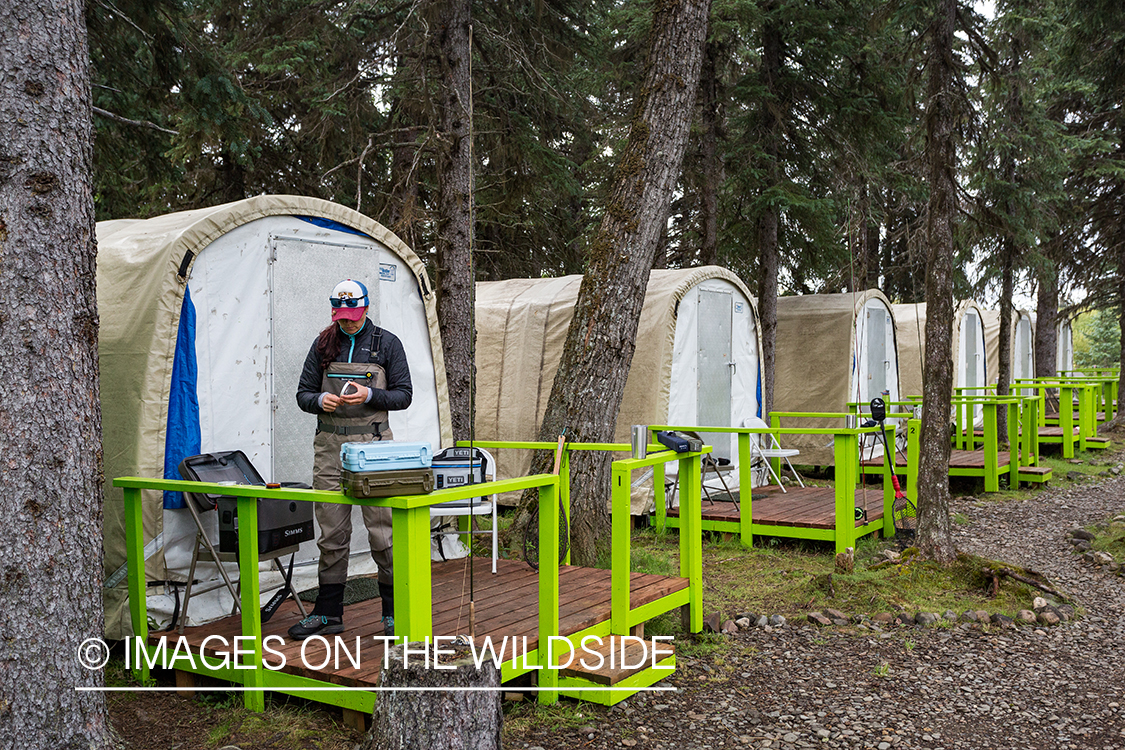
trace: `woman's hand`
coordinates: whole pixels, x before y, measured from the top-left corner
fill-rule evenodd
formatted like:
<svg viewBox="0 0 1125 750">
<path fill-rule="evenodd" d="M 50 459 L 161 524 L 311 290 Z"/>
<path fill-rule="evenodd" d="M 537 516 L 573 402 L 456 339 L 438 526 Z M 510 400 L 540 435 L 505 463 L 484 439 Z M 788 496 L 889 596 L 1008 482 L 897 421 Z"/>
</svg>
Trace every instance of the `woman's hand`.
<svg viewBox="0 0 1125 750">
<path fill-rule="evenodd" d="M 331 393 L 326 392 L 323 398 L 321 405 L 322 411 L 329 413 L 334 412 L 341 402 L 341 397 Z"/>
<path fill-rule="evenodd" d="M 353 405 L 363 404 L 367 401 L 369 390 L 366 386 L 360 385 L 352 381 L 347 381 L 342 391 L 342 394 L 339 398 L 339 402 L 344 404 Z"/>
</svg>

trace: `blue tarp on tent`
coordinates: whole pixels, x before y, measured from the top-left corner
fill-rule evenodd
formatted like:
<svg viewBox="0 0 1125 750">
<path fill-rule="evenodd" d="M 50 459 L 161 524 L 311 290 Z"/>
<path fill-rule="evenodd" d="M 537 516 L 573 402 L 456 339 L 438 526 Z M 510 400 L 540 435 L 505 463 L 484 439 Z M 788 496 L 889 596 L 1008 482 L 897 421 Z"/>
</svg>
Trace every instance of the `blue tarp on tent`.
<svg viewBox="0 0 1125 750">
<path fill-rule="evenodd" d="M 186 286 L 180 317 L 171 378 L 165 448 L 164 479 L 181 479 L 177 466 L 183 459 L 201 453 L 201 435 L 199 405 L 197 393 L 198 373 L 195 342 L 196 332 L 196 313 Z M 165 491 L 162 504 L 168 509 L 184 508 L 182 493 Z"/>
</svg>

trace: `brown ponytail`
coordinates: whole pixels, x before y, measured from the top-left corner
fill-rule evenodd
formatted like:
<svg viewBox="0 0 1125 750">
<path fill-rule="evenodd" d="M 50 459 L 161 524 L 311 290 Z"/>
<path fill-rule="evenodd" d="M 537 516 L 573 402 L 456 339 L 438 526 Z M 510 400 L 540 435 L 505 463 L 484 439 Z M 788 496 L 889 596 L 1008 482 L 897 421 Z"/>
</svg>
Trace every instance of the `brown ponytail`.
<svg viewBox="0 0 1125 750">
<path fill-rule="evenodd" d="M 335 361 L 341 350 L 341 343 L 338 334 L 338 326 L 336 322 L 332 322 L 324 329 L 319 334 L 316 345 L 316 351 L 320 357 L 321 369 L 326 370 L 331 362 Z"/>
</svg>

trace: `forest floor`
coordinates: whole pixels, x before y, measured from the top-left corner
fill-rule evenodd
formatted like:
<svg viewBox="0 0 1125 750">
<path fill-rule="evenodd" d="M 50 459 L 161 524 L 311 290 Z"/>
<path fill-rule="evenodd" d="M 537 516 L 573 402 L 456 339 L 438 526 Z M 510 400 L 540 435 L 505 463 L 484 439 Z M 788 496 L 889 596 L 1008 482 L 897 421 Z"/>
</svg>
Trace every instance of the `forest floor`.
<svg viewBox="0 0 1125 750">
<path fill-rule="evenodd" d="M 1094 551 L 1106 550 L 1122 562 L 1125 504 L 1125 476 L 1110 473 L 1125 459 L 1125 434 L 1117 434 L 1112 454 L 1084 453 L 1081 464 L 1055 460 L 1056 480 L 1047 488 L 956 498 L 952 508 L 957 549 L 975 556 L 950 573 L 907 562 L 871 568 L 898 547 L 889 541 L 868 540 L 857 549 L 855 574 L 833 574 L 835 559 L 829 548 L 766 539 L 751 551 L 719 538 L 705 543 L 705 614 L 718 612 L 722 621 L 752 614 L 730 634 L 685 635 L 672 620 L 652 623 L 645 635 L 666 631 L 676 636 L 678 670 L 667 682 L 677 691 L 641 693 L 611 708 L 565 700 L 546 708 L 529 701 L 505 701 L 505 747 L 531 750 L 561 748 L 913 748 L 981 750 L 988 748 L 1125 748 L 1125 576 L 1074 549 L 1067 532 L 1080 527 L 1095 532 Z M 190 699 L 172 693 L 114 693 L 109 698 L 112 723 L 130 748 L 248 750 L 355 747 L 363 735 L 342 725 L 340 712 L 299 700 L 270 696 L 265 714 L 245 712 L 238 693 L 201 693 Z M 1040 573 L 1078 610 L 1075 619 L 1058 625 L 1005 626 L 966 621 L 965 610 L 1014 616 L 1043 592 L 1005 579 L 993 598 L 981 558 Z M 635 536 L 634 566 L 655 573 L 675 569 L 674 539 L 649 530 Z M 839 610 L 850 624 L 817 627 L 807 619 L 811 611 Z M 905 620 L 920 611 L 937 613 L 938 621 L 926 627 L 886 623 L 887 619 Z M 756 623 L 769 614 L 787 618 L 784 625 L 764 627 Z"/>
</svg>

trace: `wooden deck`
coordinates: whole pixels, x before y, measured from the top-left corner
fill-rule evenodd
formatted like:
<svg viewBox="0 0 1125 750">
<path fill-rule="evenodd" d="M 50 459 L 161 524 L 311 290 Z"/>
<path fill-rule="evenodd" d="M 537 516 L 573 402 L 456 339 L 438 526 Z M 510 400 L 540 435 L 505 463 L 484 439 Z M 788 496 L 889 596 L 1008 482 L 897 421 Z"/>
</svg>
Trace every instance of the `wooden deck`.
<svg viewBox="0 0 1125 750">
<path fill-rule="evenodd" d="M 1061 414 L 1057 411 L 1052 413 L 1048 413 L 1044 415 L 1044 419 L 1058 422 L 1061 418 Z M 1100 411 L 1095 413 L 1095 417 L 1098 422 L 1102 422 L 1106 421 L 1106 411 Z M 1077 414 L 1075 413 L 1073 418 L 1077 421 Z M 1075 407 L 1077 410 L 1077 403 Z"/>
<path fill-rule="evenodd" d="M 790 487 L 785 494 L 775 487 L 755 488 L 752 503 L 752 519 L 754 524 L 830 530 L 835 528 L 835 490 L 831 488 L 809 487 Z M 863 489 L 855 492 L 855 507 L 867 509 L 867 521 L 855 521 L 856 528 L 883 518 L 883 495 L 881 487 L 869 487 L 866 492 L 866 506 Z M 739 507 L 734 501 L 717 499 L 712 503 L 704 499 L 702 503 L 702 521 L 739 521 Z M 668 512 L 669 517 L 678 517 L 678 508 L 670 508 Z"/>
<path fill-rule="evenodd" d="M 983 471 L 985 467 L 985 452 L 981 450 L 972 451 L 952 449 L 949 462 L 950 469 L 979 469 Z M 1008 451 L 1001 451 L 998 455 L 997 465 L 1001 468 L 1010 465 L 1010 455 Z M 862 466 L 866 468 L 880 468 L 884 465 L 882 458 L 863 461 Z M 896 460 L 896 468 L 906 469 L 907 464 L 906 458 L 899 455 Z"/>
<path fill-rule="evenodd" d="M 345 632 L 339 635 L 353 653 L 357 637 L 360 645 L 358 670 L 343 658 L 338 668 L 330 662 L 322 669 L 306 668 L 305 663 L 315 665 L 324 660 L 325 648 L 311 644 L 302 660 L 301 643 L 288 640 L 286 630 L 301 618 L 294 602 L 287 602 L 269 622 L 262 625 L 263 639 L 273 635 L 286 639 L 283 646 L 271 641 L 271 648 L 286 657 L 282 672 L 346 686 L 376 686 L 383 655 L 381 599 L 376 598 L 344 607 Z M 538 648 L 538 573 L 522 561 L 499 560 L 497 574 L 491 574 L 491 558 L 473 559 L 474 592 L 477 642 L 490 635 L 498 650 L 505 635 L 519 639 L 515 653 L 521 656 Z M 560 635 L 572 635 L 611 619 L 611 571 L 573 566 L 560 566 L 559 582 Z M 468 633 L 469 577 L 468 559 L 434 563 L 432 570 L 433 596 L 433 634 L 450 637 Z M 689 587 L 688 579 L 635 573 L 631 574 L 631 607 L 636 608 Z M 198 627 L 186 628 L 184 635 L 196 655 L 207 636 L 223 636 L 229 644 L 242 633 L 241 616 L 235 615 Z M 206 648 L 202 652 L 219 661 L 225 644 L 218 639 L 217 649 Z M 150 642 L 155 644 L 163 634 L 174 641 L 175 632 L 150 633 Z M 280 658 L 265 652 L 267 664 L 277 664 Z"/>
</svg>

